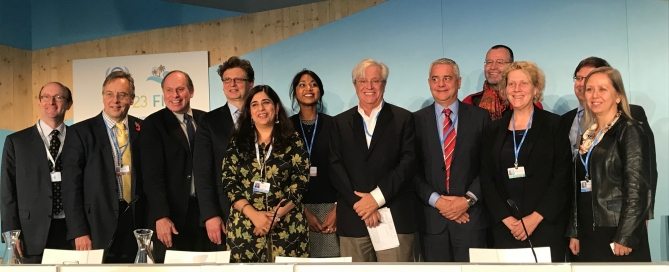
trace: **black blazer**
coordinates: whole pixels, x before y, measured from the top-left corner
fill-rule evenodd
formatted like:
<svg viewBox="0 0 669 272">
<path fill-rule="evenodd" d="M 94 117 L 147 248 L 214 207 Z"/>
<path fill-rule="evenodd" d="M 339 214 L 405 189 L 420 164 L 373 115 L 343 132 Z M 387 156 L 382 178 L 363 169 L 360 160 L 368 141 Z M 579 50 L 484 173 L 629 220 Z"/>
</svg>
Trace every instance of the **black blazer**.
<svg viewBox="0 0 669 272">
<path fill-rule="evenodd" d="M 147 202 L 148 226 L 155 227 L 156 220 L 168 216 L 176 226 L 177 230 L 182 229 L 185 222 L 189 201 L 193 168 L 193 159 L 187 138 L 176 116 L 167 107 L 148 116 L 143 123 L 140 140 L 142 171 Z M 196 125 L 199 124 L 204 112 L 196 109 L 192 109 Z"/>
<path fill-rule="evenodd" d="M 484 129 L 489 125 L 490 119 L 488 112 L 478 107 L 458 102 L 458 117 L 456 143 L 451 168 L 451 191 L 447 193 L 445 183 L 445 165 L 435 115 L 435 107 L 434 103 L 414 113 L 416 136 L 416 144 L 418 171 L 415 179 L 418 196 L 422 203 L 422 211 L 425 221 L 421 223 L 421 231 L 431 234 L 438 234 L 443 232 L 449 220 L 440 215 L 437 209 L 429 205 L 430 195 L 434 192 L 444 195 L 464 196 L 469 190 L 478 197 L 479 201 L 472 207 L 468 211 L 470 221 L 466 224 L 455 224 L 469 229 L 474 228 L 478 229 L 487 227 L 487 219 L 484 213 L 483 200 L 479 178 L 482 140 Z"/>
<path fill-rule="evenodd" d="M 63 152 L 63 175 L 62 192 L 68 232 L 67 238 L 72 239 L 86 235 L 91 235 L 93 249 L 107 249 L 111 244 L 117 227 L 118 217 L 122 211 L 119 210 L 119 193 L 112 148 L 105 123 L 101 113 L 94 117 L 80 122 L 74 125 L 68 130 L 63 149 L 68 152 Z M 142 121 L 132 116 L 128 116 L 128 129 L 130 145 L 132 156 L 132 178 L 133 204 L 132 210 L 125 212 L 135 212 L 135 226 L 140 228 L 143 224 L 142 194 L 141 170 L 139 158 L 140 154 L 138 139 Z"/>
<path fill-rule="evenodd" d="M 39 133 L 38 129 L 35 125 L 14 133 L 6 137 L 3 150 L 0 190 L 1 196 L 2 232 L 13 230 L 21 230 L 24 247 L 24 253 L 28 255 L 37 255 L 42 254 L 46 244 L 52 218 L 52 185 L 45 145 Z M 70 137 L 70 130 L 66 128 L 66 138 Z"/>
<path fill-rule="evenodd" d="M 535 211 L 541 214 L 548 223 L 566 225 L 567 215 L 566 208 L 569 197 L 571 152 L 568 138 L 558 133 L 559 127 L 559 116 L 540 109 L 535 106 L 532 125 L 528 133 L 519 155 L 519 165 L 525 167 L 526 176 L 524 184 L 523 207 L 519 207 L 522 216 L 528 215 Z M 481 175 L 482 187 L 485 203 L 495 223 L 500 223 L 502 219 L 516 214 L 506 202 L 509 197 L 505 184 L 506 180 L 500 173 L 506 173 L 507 166 L 500 165 L 500 156 L 503 144 L 507 137 L 508 127 L 513 111 L 508 111 L 501 119 L 494 121 L 484 137 L 484 151 Z"/>
<path fill-rule="evenodd" d="M 235 128 L 233 119 L 230 113 L 229 107 L 226 103 L 225 105 L 209 112 L 203 115 L 199 123 L 195 138 L 193 157 L 193 172 L 195 179 L 195 188 L 198 199 L 200 211 L 200 218 L 202 222 L 219 215 L 224 221 L 229 215 L 230 204 L 223 191 L 221 174 L 222 168 L 222 162 L 228 143 Z"/>
<path fill-rule="evenodd" d="M 317 176 L 313 177 L 309 176 L 309 182 L 302 202 L 310 204 L 317 203 L 334 203 L 336 200 L 336 192 L 330 180 L 330 166 L 329 162 L 330 154 L 330 135 L 332 131 L 333 117 L 323 113 L 318 113 L 318 122 L 311 155 L 310 156 L 310 163 L 311 167 L 317 167 Z M 301 128 L 301 122 L 298 114 L 290 117 L 295 130 L 304 141 L 304 138 Z M 305 141 L 305 150 L 306 148 L 307 141 Z"/>
<path fill-rule="evenodd" d="M 650 162 L 649 166 L 652 195 L 651 201 L 649 201 L 650 209 L 648 219 L 654 219 L 654 211 L 655 195 L 658 176 L 657 172 L 656 151 L 654 138 L 654 134 L 649 124 L 643 107 L 638 105 L 629 104 L 632 118 L 640 122 L 643 129 L 644 134 L 647 138 L 649 145 Z M 568 138 L 573 121 L 576 116 L 577 109 L 574 109 L 562 115 L 560 123 L 561 134 L 566 136 Z"/>
<path fill-rule="evenodd" d="M 353 209 L 353 204 L 359 200 L 354 191 L 367 193 L 379 187 L 386 201 L 385 207 L 390 207 L 397 233 L 406 234 L 416 232 L 416 226 L 414 218 L 415 187 L 413 183 L 413 176 L 415 172 L 415 131 L 412 113 L 386 102 L 379 113 L 376 127 L 369 148 L 367 146 L 363 124 L 363 120 L 357 110 L 357 106 L 338 115 L 334 119 L 334 128 L 331 140 L 331 181 L 338 192 L 337 225 L 337 233 L 342 236 L 353 237 L 363 237 L 369 235 L 363 222 Z"/>
</svg>

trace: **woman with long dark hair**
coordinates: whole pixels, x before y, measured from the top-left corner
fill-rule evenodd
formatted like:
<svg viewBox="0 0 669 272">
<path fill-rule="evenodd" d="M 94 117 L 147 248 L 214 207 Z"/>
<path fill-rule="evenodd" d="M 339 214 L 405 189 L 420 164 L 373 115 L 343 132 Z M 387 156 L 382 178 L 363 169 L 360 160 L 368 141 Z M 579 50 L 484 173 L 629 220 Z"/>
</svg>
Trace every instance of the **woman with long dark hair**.
<svg viewBox="0 0 669 272">
<path fill-rule="evenodd" d="M 231 253 L 231 262 L 273 262 L 274 256 L 308 257 L 307 249 L 308 245 L 307 222 L 303 215 L 302 197 L 308 183 L 309 163 L 308 155 L 302 141 L 291 125 L 279 98 L 272 88 L 266 85 L 260 85 L 251 89 L 245 100 L 242 113 L 239 118 L 238 126 L 229 145 L 223 162 L 222 181 L 226 195 L 232 204 L 228 221 L 226 243 Z"/>
<path fill-rule="evenodd" d="M 329 139 L 332 126 L 332 117 L 322 112 L 323 108 L 322 98 L 325 92 L 320 77 L 312 71 L 306 69 L 297 73 L 292 80 L 290 91 L 290 95 L 293 107 L 298 106 L 299 112 L 290 118 L 296 130 L 304 140 L 311 162 L 309 182 L 304 196 L 305 214 L 310 231 L 309 250 L 311 257 L 336 257 L 340 256 L 338 239 L 336 233 L 336 192 L 329 179 Z"/>
</svg>

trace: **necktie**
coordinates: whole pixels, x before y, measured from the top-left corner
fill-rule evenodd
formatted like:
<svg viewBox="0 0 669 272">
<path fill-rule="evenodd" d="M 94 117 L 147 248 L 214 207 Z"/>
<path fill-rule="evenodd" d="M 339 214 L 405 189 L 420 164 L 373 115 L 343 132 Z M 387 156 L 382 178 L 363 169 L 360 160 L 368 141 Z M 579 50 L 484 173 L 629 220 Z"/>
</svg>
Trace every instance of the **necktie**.
<svg viewBox="0 0 669 272">
<path fill-rule="evenodd" d="M 233 120 L 235 124 L 236 124 L 238 120 L 241 113 L 237 108 L 233 114 Z"/>
<path fill-rule="evenodd" d="M 187 136 L 190 147 L 190 151 L 193 152 L 194 146 L 194 142 L 195 128 L 193 124 L 193 120 L 191 116 L 187 114 L 184 114 L 184 123 L 186 124 L 186 128 Z"/>
<path fill-rule="evenodd" d="M 121 157 L 121 167 L 125 166 L 130 167 L 131 165 L 131 150 L 128 144 L 128 135 L 126 127 L 123 123 L 116 123 L 116 130 L 117 128 L 116 138 L 118 145 L 120 154 L 116 154 Z M 129 171 L 121 174 L 122 184 L 122 197 L 127 203 L 131 203 L 132 199 L 132 189 L 131 172 Z"/>
<path fill-rule="evenodd" d="M 456 132 L 453 126 L 452 121 L 450 117 L 451 113 L 452 113 L 450 109 L 444 109 L 442 112 L 446 115 L 444 120 L 442 129 L 444 138 L 443 149 L 444 147 L 443 153 L 445 165 L 446 173 L 446 186 L 447 192 L 450 192 L 450 182 L 451 166 L 453 157 L 453 153 L 456 142 Z"/>
<path fill-rule="evenodd" d="M 57 130 L 53 130 L 50 134 L 49 148 L 49 152 L 51 156 L 54 160 L 56 165 L 49 160 L 49 167 L 51 172 L 59 172 L 62 170 L 62 166 L 61 159 L 58 155 L 61 143 L 61 142 L 58 136 L 60 132 Z M 52 194 L 53 198 L 52 207 L 52 214 L 55 215 L 61 214 L 63 211 L 63 206 L 61 192 L 61 182 L 52 182 Z"/>
<path fill-rule="evenodd" d="M 570 142 L 572 145 L 572 154 L 574 158 L 578 152 L 581 140 L 581 126 L 582 118 L 584 113 L 584 109 L 579 109 L 571 127 L 569 136 Z"/>
</svg>

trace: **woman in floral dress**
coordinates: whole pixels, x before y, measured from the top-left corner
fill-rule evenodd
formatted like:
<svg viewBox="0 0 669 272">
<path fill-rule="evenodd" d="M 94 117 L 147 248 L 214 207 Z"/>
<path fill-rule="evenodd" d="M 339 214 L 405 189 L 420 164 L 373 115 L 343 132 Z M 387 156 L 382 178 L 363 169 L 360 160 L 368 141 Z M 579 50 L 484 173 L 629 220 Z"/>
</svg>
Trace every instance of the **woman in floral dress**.
<svg viewBox="0 0 669 272">
<path fill-rule="evenodd" d="M 226 245 L 231 252 L 231 262 L 273 262 L 275 256 L 308 257 L 308 229 L 302 204 L 302 197 L 308 181 L 309 165 L 308 154 L 300 137 L 295 133 L 278 96 L 271 87 L 262 84 L 251 89 L 245 101 L 238 125 L 223 161 L 222 180 L 226 196 L 233 203 L 227 223 Z"/>
</svg>

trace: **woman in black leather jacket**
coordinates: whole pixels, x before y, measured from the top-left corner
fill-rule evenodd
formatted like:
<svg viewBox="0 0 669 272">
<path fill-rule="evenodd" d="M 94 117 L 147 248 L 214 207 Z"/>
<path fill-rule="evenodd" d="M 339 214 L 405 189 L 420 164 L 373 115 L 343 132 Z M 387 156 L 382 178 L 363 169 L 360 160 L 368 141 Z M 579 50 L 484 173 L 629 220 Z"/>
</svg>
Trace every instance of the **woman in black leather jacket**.
<svg viewBox="0 0 669 272">
<path fill-rule="evenodd" d="M 591 71 L 585 82 L 586 111 L 583 127 L 585 131 L 582 137 L 579 154 L 574 161 L 574 199 L 569 227 L 566 234 L 571 237 L 569 247 L 577 261 L 596 262 L 602 261 L 609 262 L 623 261 L 650 262 L 650 253 L 645 219 L 649 211 L 649 204 L 651 199 L 649 147 L 641 124 L 630 117 L 630 111 L 620 73 L 615 69 L 608 67 L 602 67 Z"/>
</svg>

